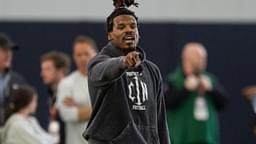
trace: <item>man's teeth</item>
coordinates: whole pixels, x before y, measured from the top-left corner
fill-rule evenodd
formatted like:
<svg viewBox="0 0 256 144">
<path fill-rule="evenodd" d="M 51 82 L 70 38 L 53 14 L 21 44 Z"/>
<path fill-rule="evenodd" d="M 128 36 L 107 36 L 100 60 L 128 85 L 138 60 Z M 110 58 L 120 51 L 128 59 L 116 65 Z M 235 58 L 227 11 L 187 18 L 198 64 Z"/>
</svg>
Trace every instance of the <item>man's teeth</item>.
<svg viewBox="0 0 256 144">
<path fill-rule="evenodd" d="M 134 40 L 134 38 L 132 37 L 125 37 L 125 40 Z"/>
<path fill-rule="evenodd" d="M 133 43 L 135 41 L 131 40 L 125 40 L 125 43 Z"/>
</svg>

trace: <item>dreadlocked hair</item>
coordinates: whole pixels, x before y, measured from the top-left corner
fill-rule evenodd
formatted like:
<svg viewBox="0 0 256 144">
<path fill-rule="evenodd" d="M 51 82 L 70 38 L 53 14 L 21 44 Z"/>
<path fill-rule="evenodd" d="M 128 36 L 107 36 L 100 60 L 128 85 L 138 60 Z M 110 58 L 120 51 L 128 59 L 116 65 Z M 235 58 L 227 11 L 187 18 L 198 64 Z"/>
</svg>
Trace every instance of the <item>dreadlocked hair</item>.
<svg viewBox="0 0 256 144">
<path fill-rule="evenodd" d="M 123 7 L 130 7 L 132 5 L 136 6 L 137 7 L 138 7 L 138 3 L 135 2 L 135 0 L 113 0 L 113 4 L 116 8 Z"/>
<path fill-rule="evenodd" d="M 138 20 L 138 18 L 133 11 L 129 10 L 128 7 L 130 7 L 132 5 L 138 7 L 138 3 L 135 3 L 135 0 L 113 0 L 113 4 L 115 7 L 114 11 L 107 17 L 107 32 L 111 32 L 113 29 L 113 25 L 114 25 L 113 21 L 115 17 L 122 15 L 129 15 L 133 16 L 136 20 L 137 22 Z"/>
</svg>

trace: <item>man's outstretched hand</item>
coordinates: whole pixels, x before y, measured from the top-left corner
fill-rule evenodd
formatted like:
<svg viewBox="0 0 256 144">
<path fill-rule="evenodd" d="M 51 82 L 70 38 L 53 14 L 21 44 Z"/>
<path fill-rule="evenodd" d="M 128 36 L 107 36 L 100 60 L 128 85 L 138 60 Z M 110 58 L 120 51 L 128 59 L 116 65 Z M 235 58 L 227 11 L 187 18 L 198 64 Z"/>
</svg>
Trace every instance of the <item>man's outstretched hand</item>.
<svg viewBox="0 0 256 144">
<path fill-rule="evenodd" d="M 123 58 L 123 62 L 125 66 L 129 69 L 133 69 L 137 67 L 141 64 L 141 60 L 140 55 L 142 55 L 138 52 L 134 51 L 129 53 Z"/>
</svg>

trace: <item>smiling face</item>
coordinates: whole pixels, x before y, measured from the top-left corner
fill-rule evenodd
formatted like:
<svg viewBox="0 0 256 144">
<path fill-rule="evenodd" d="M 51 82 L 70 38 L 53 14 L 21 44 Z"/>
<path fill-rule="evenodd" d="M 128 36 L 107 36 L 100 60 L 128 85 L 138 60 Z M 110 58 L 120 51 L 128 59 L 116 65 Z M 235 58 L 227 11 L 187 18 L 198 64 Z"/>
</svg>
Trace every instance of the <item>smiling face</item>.
<svg viewBox="0 0 256 144">
<path fill-rule="evenodd" d="M 139 38 L 139 34 L 136 20 L 133 16 L 129 15 L 122 15 L 115 17 L 113 20 L 113 29 L 112 31 L 108 33 L 108 39 L 116 46 L 123 49 L 128 49 L 130 48 L 135 49 L 137 46 Z"/>
</svg>

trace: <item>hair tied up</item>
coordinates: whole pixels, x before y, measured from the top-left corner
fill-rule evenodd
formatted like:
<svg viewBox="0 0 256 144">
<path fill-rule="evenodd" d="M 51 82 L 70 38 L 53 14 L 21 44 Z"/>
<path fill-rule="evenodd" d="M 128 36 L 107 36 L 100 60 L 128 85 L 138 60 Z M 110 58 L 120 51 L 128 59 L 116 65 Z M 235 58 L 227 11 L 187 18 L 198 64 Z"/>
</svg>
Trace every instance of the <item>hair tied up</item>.
<svg viewBox="0 0 256 144">
<path fill-rule="evenodd" d="M 127 8 L 131 6 L 132 5 L 136 7 L 137 7 L 140 5 L 134 1 L 136 0 L 113 0 L 113 4 L 115 7 L 116 8 L 127 7 Z"/>
</svg>

